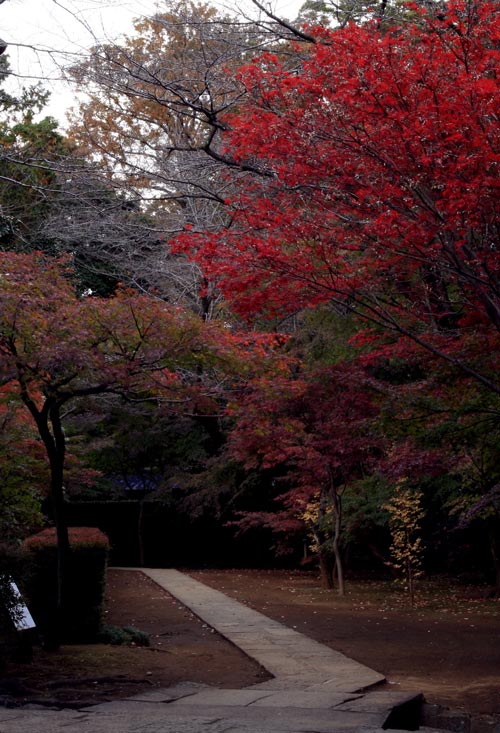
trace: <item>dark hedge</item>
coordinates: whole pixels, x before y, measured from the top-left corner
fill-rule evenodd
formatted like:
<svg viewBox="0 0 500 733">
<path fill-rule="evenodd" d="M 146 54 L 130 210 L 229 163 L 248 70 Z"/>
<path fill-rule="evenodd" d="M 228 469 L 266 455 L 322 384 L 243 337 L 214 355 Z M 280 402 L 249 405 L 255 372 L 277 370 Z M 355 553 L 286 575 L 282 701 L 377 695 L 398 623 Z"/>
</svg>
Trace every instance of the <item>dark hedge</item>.
<svg viewBox="0 0 500 733">
<path fill-rule="evenodd" d="M 70 551 L 68 570 L 64 587 L 64 601 L 61 628 L 57 628 L 57 636 L 64 642 L 90 642 L 96 640 L 101 628 L 104 606 L 106 572 L 109 550 L 109 541 L 105 534 L 96 528 L 82 527 L 73 527 L 69 529 Z M 54 621 L 57 617 L 57 542 L 55 529 L 47 529 L 26 539 L 23 544 L 23 550 L 28 566 L 28 579 L 24 589 L 30 609 L 42 637 L 50 638 L 54 631 Z"/>
</svg>

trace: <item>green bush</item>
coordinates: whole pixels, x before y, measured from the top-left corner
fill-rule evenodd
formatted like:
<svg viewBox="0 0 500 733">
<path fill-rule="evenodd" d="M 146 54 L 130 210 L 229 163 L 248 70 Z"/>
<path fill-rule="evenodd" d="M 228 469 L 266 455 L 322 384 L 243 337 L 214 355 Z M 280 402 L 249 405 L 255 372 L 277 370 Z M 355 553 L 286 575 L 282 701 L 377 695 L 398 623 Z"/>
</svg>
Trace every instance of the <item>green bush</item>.
<svg viewBox="0 0 500 733">
<path fill-rule="evenodd" d="M 57 635 L 63 642 L 90 642 L 96 640 L 102 624 L 109 540 L 98 528 L 74 527 L 69 529 L 70 551 L 67 576 L 64 591 L 63 618 Z M 55 529 L 50 528 L 28 538 L 23 542 L 23 550 L 28 566 L 28 580 L 24 588 L 30 609 L 42 637 L 49 639 L 54 635 L 54 621 L 57 617 L 57 541 Z"/>
<path fill-rule="evenodd" d="M 144 632 L 134 627 L 121 627 L 109 625 L 102 628 L 98 638 L 99 642 L 115 645 L 127 645 L 150 646 L 150 640 L 148 635 Z"/>
</svg>

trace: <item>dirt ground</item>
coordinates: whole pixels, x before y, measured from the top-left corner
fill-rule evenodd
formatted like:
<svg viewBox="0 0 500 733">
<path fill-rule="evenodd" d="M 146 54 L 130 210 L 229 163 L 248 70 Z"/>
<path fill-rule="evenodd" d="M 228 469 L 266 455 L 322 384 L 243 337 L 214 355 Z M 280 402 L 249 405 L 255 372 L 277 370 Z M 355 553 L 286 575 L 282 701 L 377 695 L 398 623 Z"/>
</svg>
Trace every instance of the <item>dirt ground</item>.
<svg viewBox="0 0 500 733">
<path fill-rule="evenodd" d="M 462 587 L 443 581 L 423 583 L 414 609 L 410 608 L 406 594 L 391 582 L 348 583 L 346 597 L 340 598 L 335 592 L 322 589 L 316 575 L 305 572 L 202 571 L 189 573 L 197 579 L 308 635 L 317 640 L 384 674 L 393 689 L 423 692 L 427 701 L 474 714 L 492 714 L 500 716 L 500 599 L 488 598 L 487 588 Z"/>
<path fill-rule="evenodd" d="M 423 691 L 426 700 L 475 714 L 500 715 L 500 600 L 487 598 L 484 589 L 459 587 L 441 583 L 427 584 L 420 595 L 415 609 L 409 609 L 405 595 L 388 583 L 351 583 L 345 598 L 339 598 L 334 591 L 322 590 L 314 573 L 279 571 L 196 571 L 189 574 L 208 584 L 385 674 L 393 689 Z M 224 687 L 242 687 L 266 680 L 267 673 L 208 627 L 146 577 L 136 572 L 110 569 L 108 575 L 108 600 L 105 624 L 120 626 L 132 626 L 149 634 L 151 647 L 96 645 L 68 646 L 50 654 L 36 647 L 33 664 L 8 666 L 0 681 L 0 702 L 11 705 L 35 701 L 70 706 L 120 698 L 144 690 L 189 681 Z"/>
<path fill-rule="evenodd" d="M 70 707 L 122 698 L 148 689 L 163 688 L 185 681 L 209 684 L 222 687 L 243 687 L 263 681 L 269 677 L 265 670 L 212 630 L 147 577 L 138 572 L 109 569 L 107 583 L 107 607 L 104 623 L 109 626 L 132 627 L 149 635 L 150 647 L 96 644 L 64 646 L 56 652 L 47 652 L 39 647 L 34 647 L 34 658 L 32 664 L 9 664 L 0 681 L 0 704 L 14 705 L 36 702 L 48 705 L 58 704 Z"/>
</svg>

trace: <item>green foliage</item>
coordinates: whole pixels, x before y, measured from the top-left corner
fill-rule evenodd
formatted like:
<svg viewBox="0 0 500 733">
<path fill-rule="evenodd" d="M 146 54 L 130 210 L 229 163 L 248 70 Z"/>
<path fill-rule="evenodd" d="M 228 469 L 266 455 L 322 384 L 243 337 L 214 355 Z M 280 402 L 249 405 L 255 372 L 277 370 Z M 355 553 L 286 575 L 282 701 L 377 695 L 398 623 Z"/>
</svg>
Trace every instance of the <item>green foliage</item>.
<svg viewBox="0 0 500 733">
<path fill-rule="evenodd" d="M 298 20 L 313 25 L 321 25 L 329 27 L 343 27 L 349 23 L 363 23 L 374 19 L 384 27 L 405 22 L 415 15 L 409 7 L 409 3 L 405 0 L 365 0 L 307 0 L 300 8 Z M 429 11 L 442 12 L 443 6 L 443 0 L 416 0 L 415 4 L 425 5 Z"/>
<path fill-rule="evenodd" d="M 41 496 L 37 487 L 25 485 L 19 476 L 8 471 L 8 484 L 0 484 L 0 500 L 1 504 L 0 521 L 0 531 L 4 540 L 12 542 L 19 541 L 37 526 L 43 525 L 44 519 L 41 509 Z M 28 455 L 26 461 L 35 465 L 35 461 L 31 461 Z M 4 472 L 0 470 L 0 482 Z"/>
<path fill-rule="evenodd" d="M 343 508 L 345 543 L 356 551 L 360 551 L 367 556 L 375 559 L 377 568 L 391 568 L 388 553 L 389 537 L 388 514 L 384 506 L 392 494 L 392 487 L 388 480 L 379 474 L 374 473 L 350 485 L 344 493 L 343 502 Z"/>
<path fill-rule="evenodd" d="M 349 491 L 345 492 L 343 504 L 346 538 L 351 541 L 358 539 L 371 530 L 387 526 L 387 512 L 383 507 L 392 494 L 392 487 L 388 481 L 378 474 L 368 476 L 349 486 Z"/>
<path fill-rule="evenodd" d="M 141 499 L 145 493 L 153 496 L 155 501 L 168 503 L 172 500 L 170 486 L 186 482 L 189 477 L 203 470 L 211 449 L 210 436 L 204 428 L 202 419 L 172 413 L 170 409 L 147 401 L 134 404 L 121 402 L 117 399 L 110 398 L 98 404 L 94 401 L 88 401 L 69 418 L 67 428 L 68 442 L 83 464 L 96 472 L 97 476 L 88 486 L 69 486 L 68 491 L 71 497 L 85 500 L 101 497 L 120 499 L 126 496 Z"/>
<path fill-rule="evenodd" d="M 13 97 L 0 87 L 0 112 L 4 112 L 0 127 L 0 249 L 45 249 L 49 252 L 54 249 L 54 244 L 40 236 L 40 227 L 58 193 L 59 188 L 54 164 L 57 159 L 68 152 L 68 147 L 57 129 L 58 124 L 55 119 L 48 117 L 35 121 L 36 115 L 40 113 L 48 100 L 48 94 L 38 85 L 23 89 L 18 97 Z M 2 58 L 0 62 L 0 81 L 9 74 L 8 62 Z"/>
<path fill-rule="evenodd" d="M 98 635 L 98 642 L 105 643 L 112 645 L 131 645 L 148 647 L 150 644 L 149 636 L 144 632 L 134 627 L 120 627 L 112 625 L 104 625 Z"/>
<path fill-rule="evenodd" d="M 289 343 L 289 350 L 300 357 L 306 365 L 316 368 L 335 364 L 353 357 L 360 350 L 351 344 L 350 340 L 360 327 L 356 317 L 351 313 L 339 313 L 333 308 L 322 306 L 314 309 L 307 309 L 297 317 L 297 325 Z"/>
<path fill-rule="evenodd" d="M 0 389 L 0 535 L 4 543 L 16 544 L 37 527 L 41 526 L 44 521 L 41 509 L 42 499 L 47 490 L 48 472 L 44 463 L 40 461 L 43 451 L 30 425 L 21 412 L 22 409 L 15 395 L 8 389 Z"/>
</svg>

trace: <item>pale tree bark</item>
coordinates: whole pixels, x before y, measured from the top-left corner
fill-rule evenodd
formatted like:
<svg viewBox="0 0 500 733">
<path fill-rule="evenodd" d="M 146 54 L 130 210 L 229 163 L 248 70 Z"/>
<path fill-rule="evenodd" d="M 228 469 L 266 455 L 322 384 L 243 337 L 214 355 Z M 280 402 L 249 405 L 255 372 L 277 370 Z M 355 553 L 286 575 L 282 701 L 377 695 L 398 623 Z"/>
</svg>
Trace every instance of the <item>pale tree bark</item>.
<svg viewBox="0 0 500 733">
<path fill-rule="evenodd" d="M 234 71 L 264 49 L 274 46 L 282 53 L 286 50 L 279 21 L 266 17 L 266 23 L 217 12 L 209 6 L 196 6 L 182 0 L 178 2 L 167 2 L 156 17 L 138 22 L 136 33 L 121 44 L 96 45 L 86 60 L 71 68 L 67 74 L 84 91 L 84 100 L 73 117 L 69 133 L 70 140 L 78 145 L 82 156 L 88 158 L 115 189 L 144 214 L 144 221 L 136 216 L 136 233 L 129 228 L 127 237 L 121 236 L 120 227 L 124 217 L 110 210 L 103 216 L 89 206 L 74 206 L 75 212 L 69 219 L 64 208 L 47 222 L 44 232 L 84 251 L 87 236 L 98 263 L 102 255 L 104 269 L 113 264 L 126 282 L 141 288 L 149 284 L 151 291 L 166 299 L 195 307 L 205 319 L 217 312 L 219 301 L 215 282 L 205 281 L 198 267 L 182 258 L 169 256 L 168 241 L 187 228 L 196 231 L 219 231 L 232 223 L 226 203 L 236 184 L 250 174 L 266 177 L 271 173 L 251 161 L 236 162 L 221 145 L 221 134 L 228 130 L 227 115 L 245 99 L 246 92 Z M 74 174 L 69 187 L 78 188 Z M 295 34 L 287 31 L 289 39 Z"/>
</svg>

